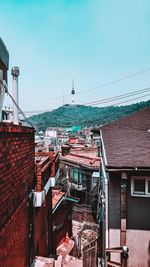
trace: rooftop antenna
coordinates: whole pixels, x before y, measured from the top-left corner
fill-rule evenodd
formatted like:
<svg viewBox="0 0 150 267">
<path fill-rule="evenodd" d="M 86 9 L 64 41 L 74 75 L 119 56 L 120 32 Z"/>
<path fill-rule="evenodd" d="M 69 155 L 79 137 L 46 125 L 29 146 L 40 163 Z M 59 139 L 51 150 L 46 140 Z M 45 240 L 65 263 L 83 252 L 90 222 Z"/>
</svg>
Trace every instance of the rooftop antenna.
<svg viewBox="0 0 150 267">
<path fill-rule="evenodd" d="M 74 98 L 75 94 L 74 83 L 74 79 L 72 79 L 72 88 L 71 92 L 72 100 L 72 106 L 74 103 Z"/>
</svg>

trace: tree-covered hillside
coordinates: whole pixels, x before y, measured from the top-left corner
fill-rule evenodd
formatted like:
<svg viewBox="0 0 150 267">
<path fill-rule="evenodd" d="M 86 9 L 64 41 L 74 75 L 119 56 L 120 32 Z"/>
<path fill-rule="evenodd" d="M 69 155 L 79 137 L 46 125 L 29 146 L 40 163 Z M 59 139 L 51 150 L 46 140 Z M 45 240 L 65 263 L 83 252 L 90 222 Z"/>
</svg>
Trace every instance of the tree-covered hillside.
<svg viewBox="0 0 150 267">
<path fill-rule="evenodd" d="M 43 130 L 44 130 L 49 127 L 69 127 L 78 125 L 82 127 L 91 126 L 101 125 L 110 122 L 119 118 L 127 115 L 144 107 L 149 106 L 150 106 L 150 100 L 146 102 L 142 102 L 130 105 L 124 106 L 114 106 L 100 107 L 95 107 L 79 105 L 66 105 L 62 106 L 57 109 L 50 112 L 46 112 L 41 114 L 30 117 L 30 120 L 35 126 L 38 131 Z"/>
</svg>

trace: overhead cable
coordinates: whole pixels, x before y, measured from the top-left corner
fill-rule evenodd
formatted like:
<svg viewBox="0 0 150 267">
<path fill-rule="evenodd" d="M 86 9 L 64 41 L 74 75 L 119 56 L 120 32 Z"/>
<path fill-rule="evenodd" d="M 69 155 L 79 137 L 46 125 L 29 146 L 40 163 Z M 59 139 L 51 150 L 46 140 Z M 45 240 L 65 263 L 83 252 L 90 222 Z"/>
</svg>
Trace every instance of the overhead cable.
<svg viewBox="0 0 150 267">
<path fill-rule="evenodd" d="M 143 94 L 150 91 L 150 87 L 147 87 L 145 88 L 133 91 L 129 93 L 124 94 L 112 97 L 106 98 L 99 100 L 91 102 L 86 103 L 82 103 L 82 105 L 86 105 L 97 106 L 99 105 L 108 103 L 123 99 L 138 95 Z M 137 98 L 117 103 L 117 104 L 114 103 L 113 105 L 119 105 L 121 103 L 126 103 L 126 102 L 142 98 L 148 96 L 147 93 L 146 95 L 140 96 Z M 40 112 L 40 111 L 40 110 L 34 110 L 36 111 L 26 112 L 23 113 L 36 113 Z M 42 112 L 47 112 L 51 110 L 41 110 L 41 111 Z"/>
<path fill-rule="evenodd" d="M 150 87 L 146 87 L 148 88 L 144 88 L 139 90 L 133 91 L 130 93 L 128 93 L 112 97 L 106 98 L 99 100 L 86 103 L 83 104 L 85 105 L 89 105 L 104 104 L 110 102 L 114 102 L 116 100 L 130 97 L 135 95 L 142 94 L 148 91 L 150 91 Z"/>
<path fill-rule="evenodd" d="M 82 94 L 86 92 L 101 88 L 107 87 L 107 86 L 115 84 L 127 79 L 129 79 L 135 77 L 144 73 L 150 71 L 150 68 L 145 68 L 147 69 L 144 69 L 138 72 L 124 76 L 118 79 L 108 82 L 105 83 L 101 85 L 87 89 L 77 92 L 76 95 Z M 31 101 L 52 101 L 58 99 L 62 99 L 62 97 L 70 97 L 70 94 L 66 94 L 66 95 L 55 97 L 48 99 L 50 98 L 45 99 L 33 100 Z M 29 99 L 28 101 L 30 101 Z"/>
<path fill-rule="evenodd" d="M 19 106 L 12 96 L 8 91 L 7 89 L 7 93 L 12 100 L 13 102 L 16 106 L 18 110 L 21 114 L 25 120 L 30 126 L 34 128 L 34 126 L 30 121 L 25 115 L 24 113 Z"/>
</svg>

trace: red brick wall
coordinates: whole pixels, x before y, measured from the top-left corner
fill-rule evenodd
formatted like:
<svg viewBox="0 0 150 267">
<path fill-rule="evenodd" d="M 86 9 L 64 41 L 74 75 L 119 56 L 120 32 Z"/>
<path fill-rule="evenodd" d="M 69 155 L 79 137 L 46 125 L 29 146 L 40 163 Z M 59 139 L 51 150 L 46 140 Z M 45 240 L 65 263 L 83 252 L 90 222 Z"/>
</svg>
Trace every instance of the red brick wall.
<svg viewBox="0 0 150 267">
<path fill-rule="evenodd" d="M 52 208 L 51 189 L 50 189 L 48 193 L 42 206 L 37 208 L 35 208 L 34 217 L 34 231 L 35 229 L 34 238 L 34 245 L 35 255 L 44 256 L 48 256 L 50 250 L 50 246 L 49 248 L 51 242 L 50 237 L 51 235 L 50 212 Z M 36 164 L 35 173 L 36 179 L 36 183 L 35 190 L 39 192 L 42 191 L 48 180 L 50 178 L 52 163 L 47 153 L 44 153 L 44 155 L 41 155 Z"/>
<path fill-rule="evenodd" d="M 34 164 L 34 134 L 33 129 L 27 127 L 17 126 L 1 123 L 0 126 L 0 193 L 1 191 L 0 198 L 1 207 L 0 212 L 0 231 L 2 228 L 18 207 L 21 203 L 23 199 L 27 194 L 32 186 L 33 182 Z"/>
<path fill-rule="evenodd" d="M 27 198 L 25 198 L 21 205 L 18 208 L 11 218 L 7 223 L 0 233 L 0 267 L 27 267 L 28 261 L 28 232 L 29 228 L 28 213 Z"/>
<path fill-rule="evenodd" d="M 28 194 L 33 187 L 34 177 L 34 130 L 31 128 L 20 126 L 15 126 L 9 123 L 0 123 L 0 201 L 1 205 L 0 212 L 0 267 L 11 267 L 26 267 L 29 258 L 28 255 L 29 246 L 28 242 L 29 234 L 29 219 Z"/>
<path fill-rule="evenodd" d="M 51 164 L 49 157 L 47 157 L 43 156 L 40 161 L 36 163 L 35 169 L 36 183 L 35 190 L 38 192 L 42 191 L 48 180 L 50 178 L 51 166 L 52 162 Z"/>
<path fill-rule="evenodd" d="M 49 152 L 38 152 L 37 155 L 42 156 L 48 156 L 50 157 L 50 161 L 52 161 L 51 173 L 51 177 L 55 177 L 56 174 L 58 170 L 59 166 L 59 153 Z"/>
<path fill-rule="evenodd" d="M 50 191 L 49 191 L 46 197 L 46 201 L 44 205 L 43 206 L 39 208 L 35 208 L 34 225 L 35 232 L 34 235 L 34 243 L 35 255 L 44 256 L 48 256 L 48 233 L 50 230 L 50 226 L 49 228 L 48 220 L 50 223 L 50 215 L 49 217 L 51 206 L 51 195 Z"/>
<path fill-rule="evenodd" d="M 72 236 L 72 203 L 68 201 L 64 201 L 64 202 L 60 204 L 60 205 L 54 213 L 53 216 L 53 223 L 55 227 L 56 227 L 54 233 L 53 231 L 54 239 L 53 245 L 54 247 L 54 251 L 55 251 L 57 246 L 63 242 L 66 236 L 67 231 L 70 237 Z"/>
</svg>

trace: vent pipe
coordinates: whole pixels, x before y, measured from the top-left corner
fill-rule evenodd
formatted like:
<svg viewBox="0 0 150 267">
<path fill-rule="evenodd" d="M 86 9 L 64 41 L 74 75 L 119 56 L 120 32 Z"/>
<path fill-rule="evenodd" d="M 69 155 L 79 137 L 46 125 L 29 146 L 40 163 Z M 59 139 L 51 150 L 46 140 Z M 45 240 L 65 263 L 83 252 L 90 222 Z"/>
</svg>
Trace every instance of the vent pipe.
<svg viewBox="0 0 150 267">
<path fill-rule="evenodd" d="M 19 105 L 18 96 L 18 77 L 20 73 L 19 72 L 19 68 L 17 67 L 12 67 L 11 72 L 11 73 L 13 80 L 13 97 L 14 101 L 18 104 L 17 105 Z M 19 116 L 18 109 L 16 105 L 17 104 L 13 103 L 13 116 L 14 124 L 18 124 L 17 125 L 19 124 Z"/>
</svg>

